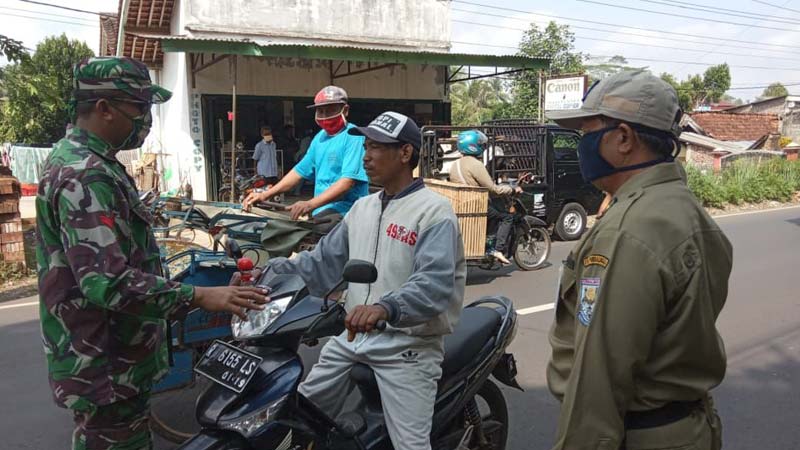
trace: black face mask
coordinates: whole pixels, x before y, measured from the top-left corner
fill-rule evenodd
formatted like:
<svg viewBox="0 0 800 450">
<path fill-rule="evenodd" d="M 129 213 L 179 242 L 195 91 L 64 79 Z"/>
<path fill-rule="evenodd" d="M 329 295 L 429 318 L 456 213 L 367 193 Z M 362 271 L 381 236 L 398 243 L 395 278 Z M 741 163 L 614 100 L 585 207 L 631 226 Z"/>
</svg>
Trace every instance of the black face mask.
<svg viewBox="0 0 800 450">
<path fill-rule="evenodd" d="M 645 168 L 665 162 L 670 162 L 674 161 L 674 155 L 669 155 L 653 160 L 638 164 L 620 167 L 614 167 L 603 158 L 600 152 L 600 145 L 602 138 L 606 133 L 615 129 L 619 126 L 616 125 L 587 133 L 582 137 L 577 149 L 578 153 L 580 170 L 585 181 L 590 182 L 621 172 Z"/>
</svg>

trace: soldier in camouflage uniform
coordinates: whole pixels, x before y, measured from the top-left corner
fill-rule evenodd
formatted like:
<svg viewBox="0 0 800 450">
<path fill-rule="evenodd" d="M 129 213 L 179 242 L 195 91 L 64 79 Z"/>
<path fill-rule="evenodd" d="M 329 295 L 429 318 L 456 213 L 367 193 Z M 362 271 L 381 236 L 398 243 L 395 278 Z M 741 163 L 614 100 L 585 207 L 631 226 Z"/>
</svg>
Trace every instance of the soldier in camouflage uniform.
<svg viewBox="0 0 800 450">
<path fill-rule="evenodd" d="M 150 387 L 167 372 L 166 319 L 183 317 L 191 308 L 198 307 L 211 311 L 226 311 L 243 316 L 244 308 L 261 309 L 267 293 L 253 287 L 195 287 L 163 279 L 158 247 L 151 231 L 149 212 L 140 201 L 134 182 L 114 156 L 119 150 L 139 148 L 152 126 L 151 104 L 167 101 L 172 93 L 151 83 L 148 71 L 143 63 L 129 58 L 91 58 L 76 65 L 72 109 L 74 125 L 48 156 L 36 201 L 38 240 L 37 252 L 42 334 L 51 385 L 57 405 L 73 410 L 76 426 L 72 444 L 73 449 L 102 450 L 135 450 L 152 448 L 147 418 Z"/>
</svg>

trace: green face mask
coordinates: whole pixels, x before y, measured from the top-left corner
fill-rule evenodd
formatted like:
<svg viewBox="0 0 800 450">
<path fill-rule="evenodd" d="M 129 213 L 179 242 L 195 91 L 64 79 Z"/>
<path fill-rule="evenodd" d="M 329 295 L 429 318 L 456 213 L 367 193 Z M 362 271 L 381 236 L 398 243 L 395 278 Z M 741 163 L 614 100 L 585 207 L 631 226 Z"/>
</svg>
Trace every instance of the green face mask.
<svg viewBox="0 0 800 450">
<path fill-rule="evenodd" d="M 111 106 L 132 122 L 132 128 L 131 132 L 125 140 L 118 146 L 114 147 L 115 150 L 128 150 L 140 148 L 149 134 L 152 126 L 152 115 L 149 107 L 146 113 L 135 117 L 130 116 L 111 102 L 108 102 Z"/>
</svg>

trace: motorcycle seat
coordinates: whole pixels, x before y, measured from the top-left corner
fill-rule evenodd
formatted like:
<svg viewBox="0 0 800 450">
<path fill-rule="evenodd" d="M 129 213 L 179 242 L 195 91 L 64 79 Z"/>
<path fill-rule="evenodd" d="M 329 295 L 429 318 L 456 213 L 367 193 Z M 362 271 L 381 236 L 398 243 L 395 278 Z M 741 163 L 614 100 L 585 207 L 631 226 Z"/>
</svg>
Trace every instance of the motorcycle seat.
<svg viewBox="0 0 800 450">
<path fill-rule="evenodd" d="M 442 380 L 454 374 L 471 363 L 486 343 L 498 330 L 502 322 L 502 318 L 499 312 L 492 308 L 482 307 L 472 307 L 462 310 L 460 320 L 453 333 L 445 337 L 444 343 L 445 355 L 442 365 Z"/>
<path fill-rule="evenodd" d="M 445 337 L 444 342 L 445 355 L 442 364 L 442 381 L 458 372 L 463 368 L 473 362 L 479 351 L 498 330 L 502 321 L 501 315 L 494 308 L 480 307 L 472 307 L 463 309 L 460 320 L 453 333 Z M 369 391 L 378 389 L 377 383 L 374 372 L 367 364 L 357 363 L 351 368 L 350 377 L 353 382 Z"/>
</svg>

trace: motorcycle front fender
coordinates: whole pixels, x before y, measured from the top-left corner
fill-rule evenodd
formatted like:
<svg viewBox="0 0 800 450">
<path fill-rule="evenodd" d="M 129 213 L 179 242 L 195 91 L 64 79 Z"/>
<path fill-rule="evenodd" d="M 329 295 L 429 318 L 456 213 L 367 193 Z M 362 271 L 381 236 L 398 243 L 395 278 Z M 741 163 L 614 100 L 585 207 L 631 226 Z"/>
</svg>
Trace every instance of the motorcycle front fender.
<svg viewBox="0 0 800 450">
<path fill-rule="evenodd" d="M 527 215 L 526 215 L 524 219 L 527 224 L 531 227 L 541 227 L 545 228 L 548 226 L 545 222 L 540 219 L 533 216 Z"/>
</svg>

